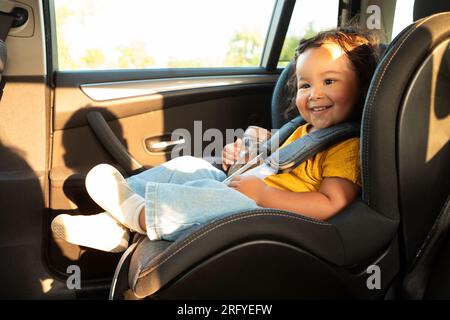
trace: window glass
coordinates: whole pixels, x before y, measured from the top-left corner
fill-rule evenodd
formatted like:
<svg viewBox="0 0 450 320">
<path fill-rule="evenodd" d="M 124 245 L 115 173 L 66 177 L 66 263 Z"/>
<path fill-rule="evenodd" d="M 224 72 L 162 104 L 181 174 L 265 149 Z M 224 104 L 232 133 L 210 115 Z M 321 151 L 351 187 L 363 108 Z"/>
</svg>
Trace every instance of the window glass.
<svg viewBox="0 0 450 320">
<path fill-rule="evenodd" d="M 54 0 L 55 9 L 58 61 L 58 70 L 95 70 L 118 69 L 231 67 L 252 67 L 259 66 L 267 33 L 275 4 L 275 0 L 228 0 L 224 1 L 214 0 L 129 0 L 125 1 L 111 0 Z"/>
<path fill-rule="evenodd" d="M 413 14 L 414 0 L 397 0 L 396 3 L 394 19 L 391 39 L 394 39 L 397 34 L 413 22 Z"/>
<path fill-rule="evenodd" d="M 287 65 L 293 57 L 295 48 L 296 48 L 300 39 L 306 37 L 308 38 L 313 36 L 320 31 L 336 27 L 338 22 L 339 1 L 323 0 L 297 0 L 295 6 L 291 19 L 287 34 L 283 46 L 278 65 L 278 67 L 283 67 Z"/>
</svg>

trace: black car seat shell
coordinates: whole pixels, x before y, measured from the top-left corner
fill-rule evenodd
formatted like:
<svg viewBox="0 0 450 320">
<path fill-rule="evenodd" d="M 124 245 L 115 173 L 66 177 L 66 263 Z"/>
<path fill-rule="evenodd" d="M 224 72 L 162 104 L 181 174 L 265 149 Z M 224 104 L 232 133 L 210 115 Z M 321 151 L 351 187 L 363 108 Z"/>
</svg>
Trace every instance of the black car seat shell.
<svg viewBox="0 0 450 320">
<path fill-rule="evenodd" d="M 277 129 L 281 127 L 289 119 L 286 119 L 284 113 L 288 106 L 290 105 L 292 97 L 290 95 L 289 85 L 288 82 L 292 75 L 295 71 L 295 64 L 291 61 L 283 70 L 278 79 L 277 83 L 284 85 L 276 85 L 272 96 L 271 107 L 271 112 L 272 128 Z"/>
<path fill-rule="evenodd" d="M 310 274 L 297 275 L 296 282 L 305 284 L 326 276 L 336 282 L 341 278 L 328 266 L 351 266 L 360 264 L 387 246 L 391 240 L 397 226 L 396 222 L 381 217 L 360 202 L 355 202 L 342 213 L 334 223 L 318 221 L 285 211 L 266 209 L 243 212 L 215 221 L 172 243 L 165 241 L 152 242 L 145 238 L 136 250 L 131 259 L 129 274 L 129 281 L 132 291 L 139 297 L 146 297 L 155 293 L 181 275 L 188 279 L 201 269 L 209 269 L 202 265 L 218 259 L 228 260 L 226 256 L 235 254 L 241 258 L 232 259 L 228 264 L 220 264 L 209 271 L 217 277 L 244 278 L 238 273 L 230 272 L 229 267 L 234 266 L 242 271 L 247 270 L 264 274 L 265 285 L 274 277 L 273 283 L 277 283 L 286 291 L 276 293 L 261 289 L 254 290 L 262 285 L 251 281 L 251 273 L 246 278 L 251 287 L 244 289 L 242 284 L 234 283 L 235 288 L 227 292 L 218 288 L 217 284 L 204 279 L 183 292 L 190 295 L 164 294 L 168 298 L 179 298 L 238 297 L 242 298 L 261 297 L 308 297 L 309 292 L 299 292 L 291 296 L 294 292 L 287 286 L 293 282 L 292 274 L 285 280 L 284 265 L 280 263 L 283 257 L 278 257 L 276 252 L 272 253 L 264 265 L 254 264 L 254 257 L 267 254 L 260 248 L 290 246 L 293 251 L 297 250 L 301 260 L 312 260 L 308 263 L 311 270 L 330 269 L 323 273 L 317 272 L 315 278 Z M 339 297 L 338 291 L 317 297 Z M 349 226 L 344 221 L 351 219 L 354 226 Z M 194 293 L 202 286 L 206 286 L 203 292 Z M 359 226 L 371 226 L 366 228 Z"/>
<path fill-rule="evenodd" d="M 362 129 L 362 144 L 363 200 L 376 211 L 387 217 L 400 217 L 402 222 L 401 233 L 405 264 L 409 264 L 419 248 L 440 211 L 450 190 L 450 166 L 449 146 L 447 142 L 432 161 L 426 160 L 426 147 L 432 135 L 428 135 L 431 114 L 438 109 L 448 115 L 448 102 L 446 106 L 444 95 L 448 95 L 448 90 L 444 90 L 440 93 L 443 100 L 432 106 L 432 86 L 442 86 L 446 78 L 437 78 L 439 70 L 445 71 L 445 66 L 442 62 L 442 51 L 447 49 L 450 35 L 450 11 L 423 18 L 407 28 L 397 37 L 377 69 L 369 91 L 363 116 Z M 434 60 L 434 72 L 431 68 Z"/>
<path fill-rule="evenodd" d="M 450 2 L 447 0 L 435 0 L 431 1 L 425 0 L 415 0 L 413 10 L 413 20 L 416 21 L 423 18 L 430 16 L 434 14 L 443 12 L 450 11 Z"/>
<path fill-rule="evenodd" d="M 383 298 L 393 280 L 406 268 L 418 250 L 450 190 L 449 169 L 450 155 L 448 142 L 430 162 L 424 161 L 424 138 L 430 118 L 430 82 L 440 88 L 443 84 L 439 81 L 448 81 L 444 76 L 424 77 L 432 61 L 445 65 L 445 47 L 450 36 L 450 12 L 427 17 L 411 25 L 394 39 L 376 70 L 366 99 L 361 130 L 361 150 L 363 196 L 328 221 L 319 221 L 286 211 L 264 209 L 238 213 L 203 226 L 174 242 L 160 241 L 150 242 L 146 236 L 137 237 L 137 242 L 124 255 L 123 264 L 118 267 L 115 279 L 122 282 L 110 296 L 119 299 L 124 291 L 135 298 L 169 299 L 278 298 Z M 376 265 L 383 271 L 381 288 L 372 291 L 367 287 L 368 267 Z M 448 115 L 448 106 L 437 106 L 439 115 Z M 448 98 L 448 89 L 440 93 Z M 424 98 L 420 100 L 414 92 L 420 93 Z M 440 190 L 433 190 L 437 184 Z"/>
</svg>

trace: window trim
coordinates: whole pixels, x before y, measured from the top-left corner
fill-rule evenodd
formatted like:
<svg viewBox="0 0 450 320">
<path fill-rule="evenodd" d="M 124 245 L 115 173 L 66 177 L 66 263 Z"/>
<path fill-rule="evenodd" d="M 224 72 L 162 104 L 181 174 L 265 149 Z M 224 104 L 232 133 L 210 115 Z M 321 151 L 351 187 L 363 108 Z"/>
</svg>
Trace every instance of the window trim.
<svg viewBox="0 0 450 320">
<path fill-rule="evenodd" d="M 105 82 L 130 81 L 135 80 L 145 80 L 160 79 L 162 78 L 169 79 L 191 77 L 214 76 L 264 75 L 271 74 L 279 74 L 281 70 L 275 70 L 269 73 L 265 68 L 259 67 L 254 68 L 243 67 L 238 68 L 190 68 L 158 69 L 131 69 L 115 70 L 81 71 L 55 71 L 54 76 L 55 85 L 59 87 L 76 87 L 82 84 Z"/>
<path fill-rule="evenodd" d="M 52 76 L 57 69 L 58 63 L 57 38 L 56 40 L 56 26 L 55 9 L 54 0 L 44 0 L 43 5 L 44 11 L 43 9 L 45 31 L 45 35 L 47 62 L 47 73 L 49 76 L 49 85 L 54 87 L 54 77 Z"/>
<path fill-rule="evenodd" d="M 295 8 L 296 0 L 276 0 L 275 6 L 267 34 L 262 56 L 261 61 L 261 66 L 270 71 L 276 70 L 278 62 L 282 49 L 294 9 Z"/>
<path fill-rule="evenodd" d="M 80 88 L 91 100 L 98 101 L 103 101 L 136 97 L 156 94 L 160 94 L 177 91 L 190 90 L 201 88 L 227 87 L 239 85 L 239 86 L 259 84 L 272 84 L 276 82 L 278 75 L 262 74 L 264 75 L 238 75 L 193 77 L 173 78 L 168 78 L 110 82 L 89 84 L 81 84 Z"/>
<path fill-rule="evenodd" d="M 338 26 L 343 26 L 360 13 L 361 3 L 360 1 L 348 0 L 339 0 L 338 15 Z"/>
</svg>

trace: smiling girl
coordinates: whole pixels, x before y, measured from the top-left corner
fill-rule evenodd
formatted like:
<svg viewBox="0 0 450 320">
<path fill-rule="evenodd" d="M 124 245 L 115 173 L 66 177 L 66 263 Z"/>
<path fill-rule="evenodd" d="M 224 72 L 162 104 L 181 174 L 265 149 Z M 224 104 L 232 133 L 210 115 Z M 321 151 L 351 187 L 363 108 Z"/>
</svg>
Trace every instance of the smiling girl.
<svg viewBox="0 0 450 320">
<path fill-rule="evenodd" d="M 310 39 L 301 40 L 295 54 L 296 66 L 292 81 L 295 92 L 294 104 L 287 111 L 296 109 L 307 123 L 296 130 L 281 147 L 311 132 L 347 121 L 360 121 L 365 97 L 378 60 L 378 43 L 375 37 L 349 28 L 343 28 L 323 32 Z M 359 138 L 352 138 L 337 144 L 307 160 L 288 173 L 276 174 L 261 180 L 251 177 L 237 178 L 230 186 L 252 198 L 261 206 L 287 210 L 324 221 L 333 216 L 356 198 L 360 191 Z M 236 159 L 232 145 L 225 148 L 225 164 L 231 164 Z"/>
</svg>

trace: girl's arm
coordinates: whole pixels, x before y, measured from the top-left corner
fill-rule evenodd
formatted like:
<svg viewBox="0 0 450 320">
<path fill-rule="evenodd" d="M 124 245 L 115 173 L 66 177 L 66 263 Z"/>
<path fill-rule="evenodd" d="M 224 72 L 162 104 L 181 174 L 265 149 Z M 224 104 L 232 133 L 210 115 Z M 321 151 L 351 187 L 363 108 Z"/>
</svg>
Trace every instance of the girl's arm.
<svg viewBox="0 0 450 320">
<path fill-rule="evenodd" d="M 295 212 L 300 214 L 306 216 L 320 220 L 327 220 L 351 203 L 358 196 L 360 188 L 359 186 L 343 178 L 325 178 L 322 183 L 319 191 L 315 192 L 294 192 L 282 190 L 268 186 L 260 179 L 250 176 L 245 177 L 238 177 L 231 182 L 229 186 L 251 198 L 260 206 L 265 207 L 285 210 Z"/>
</svg>

